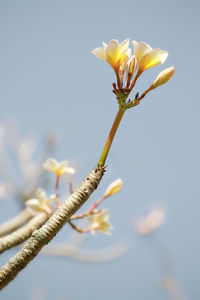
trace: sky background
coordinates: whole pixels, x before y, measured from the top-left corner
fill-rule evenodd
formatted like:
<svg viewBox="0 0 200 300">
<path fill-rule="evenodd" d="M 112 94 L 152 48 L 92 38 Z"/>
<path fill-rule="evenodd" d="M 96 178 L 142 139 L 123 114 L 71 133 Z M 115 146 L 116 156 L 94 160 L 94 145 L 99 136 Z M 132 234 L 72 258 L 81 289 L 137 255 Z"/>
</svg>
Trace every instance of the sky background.
<svg viewBox="0 0 200 300">
<path fill-rule="evenodd" d="M 130 240 L 131 249 L 129 253 L 115 261 L 99 264 L 82 263 L 63 258 L 38 257 L 2 292 L 1 299 L 7 300 L 18 299 L 31 299 L 34 290 L 43 285 L 48 300 L 112 299 L 165 300 L 170 299 L 161 286 L 162 271 L 161 258 L 156 249 L 156 243 L 162 243 L 170 255 L 177 283 L 183 290 L 188 299 L 195 300 L 200 298 L 200 262 L 199 258 L 200 248 L 199 233 L 200 189 L 199 185 L 200 169 L 199 115 L 200 111 L 199 86 L 199 55 L 200 51 L 199 32 L 199 1 L 158 0 L 146 1 L 123 0 L 79 1 L 44 1 L 12 1 L 0 0 L 0 89 L 1 121 L 16 120 L 23 136 L 31 133 L 41 139 L 50 129 L 59 136 L 59 146 L 55 158 L 59 160 L 67 159 L 81 162 L 77 182 L 87 174 L 97 162 L 118 107 L 111 88 L 115 78 L 114 73 L 108 64 L 94 57 L 91 53 L 93 49 L 102 45 L 102 41 L 108 42 L 112 39 L 145 41 L 153 47 L 169 51 L 169 56 L 164 65 L 147 70 L 136 86 L 135 92 L 144 90 L 151 84 L 160 71 L 172 65 L 176 68 L 175 76 L 170 82 L 149 94 L 139 106 L 127 112 L 121 124 L 107 161 L 108 171 L 93 199 L 97 199 L 110 182 L 120 177 L 124 183 L 122 191 L 104 204 L 111 212 L 111 221 L 115 229 L 111 237 L 100 234 L 89 238 L 85 246 L 92 248 L 102 248 L 121 240 Z M 166 223 L 156 232 L 156 238 L 141 239 L 134 229 L 135 221 L 154 207 L 163 207 L 166 212 Z M 14 215 L 18 208 L 16 202 L 10 200 L 2 202 L 0 219 L 4 220 Z M 70 229 L 66 226 L 56 238 L 57 242 L 64 241 Z M 0 257 L 0 262 L 2 266 L 17 250 L 12 250 Z"/>
</svg>

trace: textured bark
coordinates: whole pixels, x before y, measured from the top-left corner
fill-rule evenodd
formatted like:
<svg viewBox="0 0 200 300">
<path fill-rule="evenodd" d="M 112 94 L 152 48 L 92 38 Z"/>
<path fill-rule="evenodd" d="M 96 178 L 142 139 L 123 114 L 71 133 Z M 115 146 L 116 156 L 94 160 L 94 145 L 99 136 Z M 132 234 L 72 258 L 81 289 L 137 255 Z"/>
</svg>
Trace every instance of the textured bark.
<svg viewBox="0 0 200 300">
<path fill-rule="evenodd" d="M 34 230 L 38 229 L 39 228 L 46 222 L 49 217 L 46 213 L 41 213 L 33 218 L 25 225 L 24 226 L 8 235 L 1 238 L 0 239 L 0 253 L 2 253 L 7 250 L 22 243 L 28 239 L 30 237 Z"/>
<path fill-rule="evenodd" d="M 83 181 L 80 185 L 64 202 L 57 210 L 47 222 L 39 229 L 34 231 L 31 237 L 20 251 L 4 265 L 0 271 L 0 290 L 4 288 L 10 281 L 14 279 L 21 270 L 37 255 L 44 245 L 48 244 L 52 240 L 56 234 L 64 225 L 69 219 L 85 202 L 90 196 L 97 187 L 104 173 L 105 168 L 96 166 Z"/>
</svg>

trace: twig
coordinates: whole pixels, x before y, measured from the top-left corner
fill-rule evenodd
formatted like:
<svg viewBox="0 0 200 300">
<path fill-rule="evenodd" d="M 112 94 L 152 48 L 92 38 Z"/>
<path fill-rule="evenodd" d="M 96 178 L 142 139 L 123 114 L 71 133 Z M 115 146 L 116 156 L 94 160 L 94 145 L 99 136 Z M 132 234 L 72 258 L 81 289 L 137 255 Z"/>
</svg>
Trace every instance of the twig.
<svg viewBox="0 0 200 300">
<path fill-rule="evenodd" d="M 78 227 L 69 220 L 68 222 L 71 227 L 75 230 L 80 233 L 86 233 L 89 231 L 86 231 Z"/>
</svg>

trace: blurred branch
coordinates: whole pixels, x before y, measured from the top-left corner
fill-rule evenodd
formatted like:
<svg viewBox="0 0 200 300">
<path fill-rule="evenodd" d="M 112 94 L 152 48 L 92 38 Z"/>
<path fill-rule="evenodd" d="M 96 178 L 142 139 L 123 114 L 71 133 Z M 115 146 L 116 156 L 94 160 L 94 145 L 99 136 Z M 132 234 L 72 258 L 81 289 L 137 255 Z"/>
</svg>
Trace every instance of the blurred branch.
<svg viewBox="0 0 200 300">
<path fill-rule="evenodd" d="M 42 143 L 42 147 L 40 150 L 40 155 L 37 155 L 37 151 L 39 148 L 39 141 L 33 137 L 27 137 L 23 138 L 20 133 L 15 123 L 10 123 L 0 124 L 0 178 L 2 182 L 9 184 L 9 188 L 10 192 L 8 190 L 6 195 L 12 194 L 15 198 L 20 199 L 24 202 L 29 199 L 32 198 L 35 193 L 35 190 L 39 187 L 47 187 L 50 182 L 50 178 L 48 174 L 44 172 L 43 163 L 47 156 L 51 156 L 54 151 L 56 144 L 56 138 L 54 134 L 50 133 L 46 135 L 43 139 Z"/>
<path fill-rule="evenodd" d="M 18 214 L 18 215 L 11 219 L 0 225 L 0 237 L 3 236 L 8 233 L 13 231 L 18 228 L 18 227 L 24 223 L 33 216 L 32 215 L 27 209 L 25 209 Z"/>
<path fill-rule="evenodd" d="M 42 213 L 34 217 L 27 223 L 22 227 L 8 235 L 1 238 L 0 239 L 0 253 L 2 253 L 7 250 L 12 248 L 22 243 L 28 239 L 30 237 L 34 230 L 38 229 L 39 228 L 46 222 L 49 217 L 46 213 Z"/>
<path fill-rule="evenodd" d="M 53 256 L 68 257 L 79 261 L 93 263 L 100 263 L 114 260 L 122 256 L 130 250 L 130 248 L 128 244 L 124 242 L 120 241 L 119 242 L 109 247 L 103 249 L 95 250 L 86 250 L 80 249 L 74 245 L 66 244 L 68 245 L 56 246 L 49 246 L 44 248 L 41 253 L 45 255 Z"/>
<path fill-rule="evenodd" d="M 57 233 L 77 210 L 81 207 L 94 191 L 98 186 L 105 171 L 105 168 L 96 166 L 88 175 L 82 182 L 80 185 L 59 207 L 49 220 L 39 229 L 34 231 L 31 237 L 21 250 L 12 258 L 4 265 L 0 271 L 0 289 L 3 289 L 9 282 L 13 280 L 22 269 L 26 267 L 29 262 L 34 259 L 43 247 L 51 241 Z"/>
</svg>

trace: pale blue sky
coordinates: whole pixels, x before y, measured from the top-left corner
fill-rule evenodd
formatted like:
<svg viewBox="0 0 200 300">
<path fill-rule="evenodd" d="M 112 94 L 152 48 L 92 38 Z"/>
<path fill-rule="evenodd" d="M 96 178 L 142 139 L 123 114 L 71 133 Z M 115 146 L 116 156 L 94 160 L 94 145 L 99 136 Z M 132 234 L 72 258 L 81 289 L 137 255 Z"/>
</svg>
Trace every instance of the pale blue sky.
<svg viewBox="0 0 200 300">
<path fill-rule="evenodd" d="M 29 299 L 34 286 L 44 285 L 47 290 L 49 300 L 70 299 L 74 300 L 85 299 L 114 299 L 163 300 L 168 299 L 160 287 L 161 272 L 159 259 L 150 249 L 151 241 L 142 241 L 132 229 L 137 218 L 155 205 L 160 205 L 166 209 L 167 219 L 165 224 L 156 234 L 171 254 L 177 280 L 190 300 L 200 298 L 199 280 L 200 274 L 200 265 L 199 256 L 200 250 L 199 233 L 200 187 L 199 189 L 200 168 L 199 155 L 200 151 L 199 132 L 200 119 L 199 78 L 199 1 L 132 0 L 90 1 L 37 1 L 1 1 L 0 3 L 0 87 L 1 120 L 4 121 L 11 117 L 17 120 L 23 134 L 32 133 L 40 137 L 49 129 L 54 131 L 62 138 L 56 159 L 70 159 L 82 161 L 80 180 L 95 165 L 117 109 L 116 101 L 112 92 L 112 83 L 115 79 L 113 70 L 105 63 L 95 58 L 91 53 L 92 49 L 114 38 L 121 41 L 126 38 L 145 41 L 154 48 L 159 47 L 169 52 L 169 56 L 164 66 L 160 66 L 146 72 L 136 88 L 141 91 L 147 88 L 161 70 L 172 65 L 176 67 L 175 76 L 169 83 L 153 92 L 136 108 L 128 111 L 121 125 L 107 162 L 108 172 L 95 196 L 100 195 L 109 182 L 121 176 L 124 182 L 124 187 L 120 194 L 105 204 L 111 211 L 111 221 L 116 229 L 111 237 L 100 235 L 89 239 L 88 246 L 95 247 L 109 245 L 122 238 L 131 238 L 133 249 L 129 254 L 114 262 L 100 265 L 83 264 L 68 260 L 38 257 L 2 293 L 3 300 L 21 299 Z M 0 258 L 1 265 L 14 253 L 13 249 Z M 59 240 L 67 236 L 67 226 L 59 236 Z M 2 205 L 2 212 L 9 208 Z"/>
</svg>

